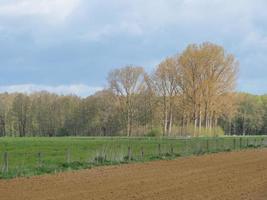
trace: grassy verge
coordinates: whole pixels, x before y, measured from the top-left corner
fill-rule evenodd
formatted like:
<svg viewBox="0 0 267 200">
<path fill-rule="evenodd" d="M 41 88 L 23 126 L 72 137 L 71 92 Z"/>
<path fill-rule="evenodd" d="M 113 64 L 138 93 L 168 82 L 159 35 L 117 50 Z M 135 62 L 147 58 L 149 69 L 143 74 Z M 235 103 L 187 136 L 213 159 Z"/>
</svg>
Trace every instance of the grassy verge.
<svg viewBox="0 0 267 200">
<path fill-rule="evenodd" d="M 212 153 L 228 151 L 239 150 L 246 148 L 257 148 L 266 146 L 267 142 L 267 137 L 230 137 L 208 138 L 192 138 L 188 139 L 164 138 L 100 138 L 71 138 L 65 137 L 63 138 L 0 138 L 0 178 L 11 178 L 25 176 L 42 175 L 40 174 L 63 172 L 61 171 L 84 169 L 105 165 L 112 165 L 136 162 L 144 162 L 152 160 L 169 159 L 173 159 L 181 156 L 200 155 L 208 153 Z"/>
</svg>

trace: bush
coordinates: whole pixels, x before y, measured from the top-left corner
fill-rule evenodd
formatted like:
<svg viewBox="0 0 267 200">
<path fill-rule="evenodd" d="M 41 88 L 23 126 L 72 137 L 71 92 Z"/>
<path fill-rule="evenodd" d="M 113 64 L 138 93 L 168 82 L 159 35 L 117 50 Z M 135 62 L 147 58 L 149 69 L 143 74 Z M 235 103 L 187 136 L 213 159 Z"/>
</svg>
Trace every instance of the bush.
<svg viewBox="0 0 267 200">
<path fill-rule="evenodd" d="M 130 158 L 127 154 L 127 156 L 124 156 L 123 160 L 126 161 L 135 161 L 135 159 L 131 156 Z"/>
<path fill-rule="evenodd" d="M 64 169 L 68 168 L 76 170 L 81 169 L 88 168 L 89 166 L 89 164 L 85 162 L 73 161 L 75 162 L 68 163 L 64 163 L 60 166 Z M 46 170 L 48 169 L 43 168 Z"/>
<path fill-rule="evenodd" d="M 94 159 L 95 162 L 99 163 L 103 163 L 107 161 L 106 156 L 98 155 L 100 156 L 96 156 Z"/>
<path fill-rule="evenodd" d="M 193 152 L 193 155 L 197 155 L 198 156 L 203 155 L 207 152 L 203 149 L 201 148 L 197 148 L 199 149 L 195 149 Z"/>
<path fill-rule="evenodd" d="M 159 128 L 155 128 L 151 130 L 145 135 L 148 137 L 159 137 L 161 134 L 161 130 Z"/>
<path fill-rule="evenodd" d="M 205 137 L 215 137 L 224 136 L 224 134 L 225 134 L 223 129 L 222 128 L 218 126 L 219 127 L 214 127 L 211 129 L 203 127 L 202 127 L 200 132 L 198 127 L 196 130 L 194 126 L 194 125 L 189 125 L 189 126 L 185 131 L 186 135 L 194 136 L 194 131 L 196 136 Z"/>
<path fill-rule="evenodd" d="M 225 148 L 224 151 L 227 152 L 231 152 L 231 148 Z"/>
</svg>

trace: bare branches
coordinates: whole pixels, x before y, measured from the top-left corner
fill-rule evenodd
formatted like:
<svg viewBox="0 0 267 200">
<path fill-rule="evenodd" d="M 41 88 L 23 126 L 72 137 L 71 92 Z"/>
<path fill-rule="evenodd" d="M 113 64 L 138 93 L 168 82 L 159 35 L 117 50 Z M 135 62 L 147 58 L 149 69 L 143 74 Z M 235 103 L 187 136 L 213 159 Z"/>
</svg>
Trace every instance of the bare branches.
<svg viewBox="0 0 267 200">
<path fill-rule="evenodd" d="M 133 117 L 134 113 L 135 96 L 141 92 L 144 87 L 144 69 L 141 67 L 126 66 L 126 67 L 120 69 L 116 69 L 110 73 L 108 79 L 111 91 L 112 89 L 120 101 L 122 109 L 124 110 L 126 117 L 125 122 L 126 120 L 127 136 L 131 136 L 132 130 Z"/>
</svg>

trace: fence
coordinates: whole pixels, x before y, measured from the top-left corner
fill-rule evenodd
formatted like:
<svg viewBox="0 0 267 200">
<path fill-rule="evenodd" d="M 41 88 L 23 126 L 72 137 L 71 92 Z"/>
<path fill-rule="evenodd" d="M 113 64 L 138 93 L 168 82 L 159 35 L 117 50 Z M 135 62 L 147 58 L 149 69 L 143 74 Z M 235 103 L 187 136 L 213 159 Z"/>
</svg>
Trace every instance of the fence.
<svg viewBox="0 0 267 200">
<path fill-rule="evenodd" d="M 153 139 L 143 140 L 132 142 L 123 142 L 114 140 L 114 142 L 96 147 L 90 147 L 86 148 L 78 145 L 71 146 L 64 149 L 59 149 L 55 148 L 44 151 L 32 152 L 30 149 L 25 152 L 18 152 L 20 153 L 5 151 L 0 154 L 2 159 L 0 163 L 1 169 L 0 174 L 0 178 L 10 178 L 22 176 L 29 176 L 47 173 L 54 173 L 72 169 L 82 169 L 102 165 L 110 165 L 134 162 L 142 162 L 150 160 L 163 159 L 171 159 L 182 156 L 199 155 L 203 154 L 239 150 L 251 148 L 267 147 L 267 138 L 263 137 L 254 138 L 250 137 L 241 137 L 237 138 L 229 137 L 224 137 L 222 138 L 202 138 L 180 139 L 163 139 L 159 140 Z"/>
</svg>

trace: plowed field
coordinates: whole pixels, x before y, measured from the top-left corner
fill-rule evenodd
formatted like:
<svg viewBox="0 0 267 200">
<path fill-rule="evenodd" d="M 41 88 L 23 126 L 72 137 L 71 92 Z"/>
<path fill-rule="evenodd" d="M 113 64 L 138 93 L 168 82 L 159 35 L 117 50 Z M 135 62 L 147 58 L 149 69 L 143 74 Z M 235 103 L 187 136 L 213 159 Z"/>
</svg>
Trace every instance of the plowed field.
<svg viewBox="0 0 267 200">
<path fill-rule="evenodd" d="M 239 152 L 223 153 L 194 157 L 182 158 L 170 161 L 159 161 L 108 167 L 102 167 L 89 170 L 85 170 L 74 172 L 68 172 L 55 175 L 50 175 L 28 178 L 23 178 L 8 180 L 0 180 L 0 200 L 125 200 L 132 199 L 145 200 L 149 199 L 172 200 L 255 200 L 267 200 L 267 149 L 262 150 L 252 150 Z"/>
</svg>

